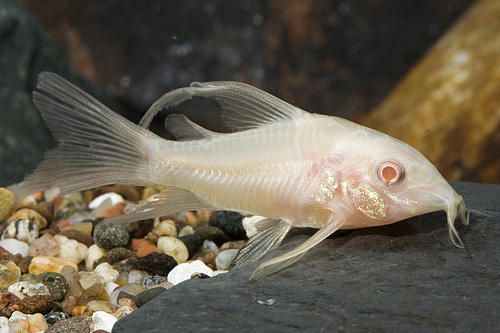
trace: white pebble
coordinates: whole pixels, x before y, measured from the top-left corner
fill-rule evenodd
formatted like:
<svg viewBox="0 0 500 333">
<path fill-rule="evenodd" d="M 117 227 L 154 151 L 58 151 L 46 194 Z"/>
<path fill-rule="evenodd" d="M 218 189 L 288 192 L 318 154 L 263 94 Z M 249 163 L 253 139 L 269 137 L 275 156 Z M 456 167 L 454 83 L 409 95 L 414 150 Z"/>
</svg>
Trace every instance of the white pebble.
<svg viewBox="0 0 500 333">
<path fill-rule="evenodd" d="M 121 286 L 113 282 L 108 282 L 106 283 L 105 283 L 104 287 L 109 296 L 111 296 L 112 292 L 118 287 L 120 287 Z"/>
<path fill-rule="evenodd" d="M 196 260 L 190 263 L 185 263 L 178 265 L 172 269 L 169 273 L 167 277 L 167 281 L 175 285 L 183 281 L 190 279 L 193 274 L 198 273 L 202 273 L 212 277 L 214 273 L 210 268 L 206 266 L 201 260 Z"/>
<path fill-rule="evenodd" d="M 190 235 L 192 235 L 194 234 L 194 230 L 192 226 L 188 225 L 187 225 L 179 231 L 178 236 L 179 237 Z"/>
<path fill-rule="evenodd" d="M 93 285 L 97 283 L 102 284 L 105 282 L 103 277 L 99 275 L 94 272 L 88 272 L 82 271 L 80 272 L 79 273 L 81 286 L 85 289 L 87 289 Z"/>
<path fill-rule="evenodd" d="M 200 251 L 203 251 L 208 250 L 217 253 L 221 252 L 220 251 L 219 247 L 212 241 L 208 240 L 204 240 L 204 241 L 202 244 Z"/>
<path fill-rule="evenodd" d="M 108 193 L 103 194 L 91 201 L 88 206 L 89 209 L 94 210 L 98 208 L 102 211 L 103 210 L 108 208 L 118 203 L 125 201 L 123 197 L 120 195 L 116 193 L 112 192 L 108 192 Z"/>
<path fill-rule="evenodd" d="M 11 239 L 4 239 L 0 240 L 0 246 L 2 247 L 9 252 L 15 255 L 15 254 L 19 253 L 20 254 L 24 257 L 28 255 L 28 253 L 29 245 L 26 243 L 13 238 L 9 238 Z"/>
<path fill-rule="evenodd" d="M 51 295 L 46 285 L 42 283 L 34 283 L 26 281 L 21 282 L 17 282 L 13 284 L 8 287 L 8 291 L 16 295 L 21 299 L 27 296 L 42 295 Z"/>
<path fill-rule="evenodd" d="M 139 270 L 133 270 L 129 272 L 128 281 L 129 284 L 133 283 L 137 283 L 141 284 L 141 283 L 143 279 L 149 276 L 149 275 L 147 272 Z"/>
<path fill-rule="evenodd" d="M 11 222 L 4 231 L 2 235 L 2 239 L 14 239 L 14 238 L 27 243 L 30 244 L 36 239 L 38 238 L 39 234 L 39 229 L 36 223 L 27 219 L 18 219 Z"/>
<path fill-rule="evenodd" d="M 0 317 L 0 333 L 9 333 L 9 322 L 7 317 L 2 317 L 4 316 Z"/>
<path fill-rule="evenodd" d="M 237 249 L 230 249 L 223 251 L 218 254 L 215 260 L 216 268 L 219 270 L 228 270 L 231 263 L 234 257 L 237 255 L 238 251 Z"/>
<path fill-rule="evenodd" d="M 103 277 L 105 282 L 115 282 L 119 275 L 119 272 L 114 269 L 113 268 L 109 263 L 104 262 L 104 263 L 99 264 L 94 270 L 95 273 Z"/>
<path fill-rule="evenodd" d="M 268 218 L 266 218 L 262 216 L 254 215 L 255 216 L 247 217 L 243 218 L 242 223 L 245 230 L 248 238 L 250 238 L 259 232 L 257 229 L 256 224 L 261 221 Z"/>
<path fill-rule="evenodd" d="M 54 239 L 59 243 L 60 249 L 59 257 L 63 258 L 78 264 L 88 255 L 88 250 L 87 246 L 73 239 L 69 239 L 65 236 L 61 235 L 54 235 Z"/>
<path fill-rule="evenodd" d="M 115 323 L 116 323 L 117 319 L 112 315 L 103 311 L 97 311 L 92 314 L 92 319 L 94 323 L 94 330 L 98 330 L 100 329 L 109 332 L 111 332 Z"/>
<path fill-rule="evenodd" d="M 185 262 L 188 258 L 189 254 L 188 250 L 186 246 L 182 241 L 177 238 L 173 237 L 163 236 L 158 239 L 157 245 L 158 253 L 164 253 L 169 255 L 173 257 L 177 262 L 177 263 L 181 263 Z"/>
<path fill-rule="evenodd" d="M 101 248 L 95 244 L 92 244 L 88 249 L 87 255 L 85 259 L 85 267 L 87 271 L 93 271 L 93 266 L 95 261 L 102 257 L 107 251 L 107 250 Z"/>
</svg>

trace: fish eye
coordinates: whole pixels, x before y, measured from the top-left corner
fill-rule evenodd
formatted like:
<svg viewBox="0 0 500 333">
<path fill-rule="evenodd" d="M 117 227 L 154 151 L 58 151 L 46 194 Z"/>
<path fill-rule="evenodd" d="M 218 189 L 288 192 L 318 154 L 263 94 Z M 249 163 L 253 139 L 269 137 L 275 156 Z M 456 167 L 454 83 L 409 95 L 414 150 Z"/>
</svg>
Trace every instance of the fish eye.
<svg viewBox="0 0 500 333">
<path fill-rule="evenodd" d="M 404 174 L 404 170 L 400 164 L 396 162 L 392 161 L 387 161 L 380 164 L 378 168 L 378 177 L 382 182 L 388 186 L 395 185 L 403 179 Z"/>
</svg>

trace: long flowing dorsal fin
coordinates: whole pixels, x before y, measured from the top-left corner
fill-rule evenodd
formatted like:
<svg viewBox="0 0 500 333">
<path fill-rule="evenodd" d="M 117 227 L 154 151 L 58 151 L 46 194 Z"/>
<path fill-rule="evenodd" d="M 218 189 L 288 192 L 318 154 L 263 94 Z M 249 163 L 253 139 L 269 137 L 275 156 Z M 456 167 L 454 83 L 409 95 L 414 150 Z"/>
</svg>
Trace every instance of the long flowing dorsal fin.
<svg viewBox="0 0 500 333">
<path fill-rule="evenodd" d="M 204 139 L 208 139 L 217 136 L 218 134 L 202 127 L 195 123 L 190 120 L 187 116 L 180 114 L 169 114 L 165 121 L 165 127 L 178 141 L 199 140 Z"/>
<path fill-rule="evenodd" d="M 222 208 L 216 206 L 209 202 L 199 197 L 193 193 L 184 189 L 176 187 L 167 187 L 156 195 L 152 201 L 142 201 L 137 208 L 134 213 L 105 218 L 104 222 L 115 223 L 122 223 L 124 224 L 135 221 L 163 216 L 176 212 L 196 210 L 219 210 Z"/>
<path fill-rule="evenodd" d="M 235 131 L 240 131 L 258 127 L 268 123 L 289 121 L 295 119 L 306 117 L 308 113 L 292 105 L 287 103 L 276 97 L 252 86 L 238 82 L 226 81 L 205 82 L 207 83 L 193 82 L 189 87 L 177 89 L 166 94 L 159 98 L 150 108 L 146 113 L 141 120 L 140 125 L 147 128 L 156 114 L 162 110 L 179 104 L 196 96 L 215 99 L 223 108 L 222 119 L 229 128 Z"/>
</svg>

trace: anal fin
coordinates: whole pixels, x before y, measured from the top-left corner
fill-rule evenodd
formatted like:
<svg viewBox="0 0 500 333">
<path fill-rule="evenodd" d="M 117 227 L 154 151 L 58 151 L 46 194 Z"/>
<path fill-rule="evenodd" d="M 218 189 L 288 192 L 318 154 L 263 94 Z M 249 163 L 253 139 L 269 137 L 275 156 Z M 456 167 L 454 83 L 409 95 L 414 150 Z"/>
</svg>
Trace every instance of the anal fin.
<svg viewBox="0 0 500 333">
<path fill-rule="evenodd" d="M 260 232 L 250 239 L 244 247 L 240 249 L 237 255 L 232 261 L 230 269 L 233 268 L 240 267 L 251 262 L 255 262 L 264 256 L 269 251 L 278 247 L 288 232 L 292 227 L 288 224 L 282 221 L 267 219 L 258 222 L 261 226 L 265 225 L 269 226 L 267 229 Z"/>
<path fill-rule="evenodd" d="M 176 187 L 165 187 L 159 194 L 155 195 L 152 201 L 142 201 L 134 213 L 105 218 L 104 222 L 113 223 L 121 223 L 125 224 L 135 221 L 163 216 L 176 212 L 196 210 L 220 210 L 220 208 L 202 198 L 199 197 L 193 193 L 184 189 Z"/>
</svg>

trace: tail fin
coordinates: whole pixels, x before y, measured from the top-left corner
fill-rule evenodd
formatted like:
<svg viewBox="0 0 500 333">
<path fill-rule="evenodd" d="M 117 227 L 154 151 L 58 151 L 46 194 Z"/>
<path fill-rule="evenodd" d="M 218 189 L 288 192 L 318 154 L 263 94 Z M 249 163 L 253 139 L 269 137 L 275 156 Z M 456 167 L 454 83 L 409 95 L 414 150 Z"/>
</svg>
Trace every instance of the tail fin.
<svg viewBox="0 0 500 333">
<path fill-rule="evenodd" d="M 59 144 L 56 148 L 45 153 L 44 160 L 33 173 L 22 182 L 9 187 L 18 200 L 33 193 L 58 187 L 61 194 L 65 194 L 104 185 L 116 183 L 123 184 L 148 185 L 148 142 L 158 137 L 154 134 L 127 120 L 109 109 L 91 96 L 57 75 L 49 72 L 44 72 L 39 75 L 37 90 L 33 94 L 33 101 Z"/>
</svg>

